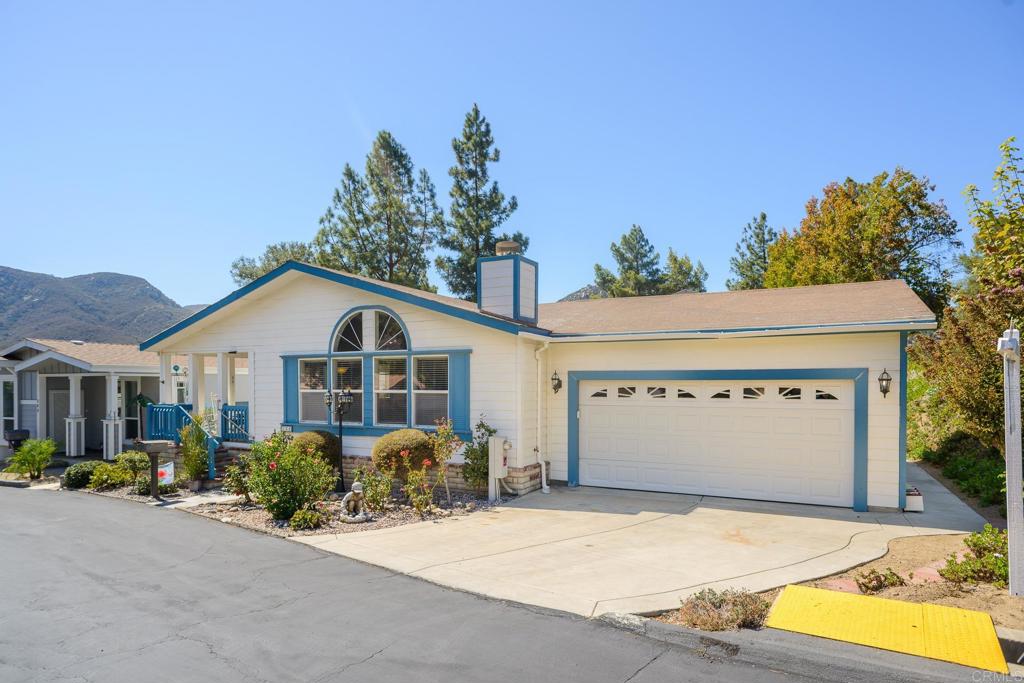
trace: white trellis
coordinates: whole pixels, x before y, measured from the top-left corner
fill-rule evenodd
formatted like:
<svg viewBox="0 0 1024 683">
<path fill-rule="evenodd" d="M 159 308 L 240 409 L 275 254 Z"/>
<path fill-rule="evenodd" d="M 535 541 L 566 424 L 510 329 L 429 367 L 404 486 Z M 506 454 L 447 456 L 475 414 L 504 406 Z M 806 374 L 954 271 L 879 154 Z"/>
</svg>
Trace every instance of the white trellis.
<svg viewBox="0 0 1024 683">
<path fill-rule="evenodd" d="M 1011 326 L 997 342 L 997 351 L 1003 357 L 1006 473 L 1008 543 L 1009 561 L 1009 588 L 1011 595 L 1024 595 L 1024 500 L 1022 496 L 1022 461 L 1020 359 L 1020 339 L 1019 332 L 1011 322 Z"/>
</svg>

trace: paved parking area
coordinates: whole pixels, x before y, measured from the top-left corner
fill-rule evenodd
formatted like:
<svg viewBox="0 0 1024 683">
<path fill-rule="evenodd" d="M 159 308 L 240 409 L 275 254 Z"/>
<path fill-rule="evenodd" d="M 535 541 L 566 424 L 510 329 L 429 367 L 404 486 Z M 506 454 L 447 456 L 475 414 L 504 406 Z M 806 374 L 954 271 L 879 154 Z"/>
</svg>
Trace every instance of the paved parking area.
<svg viewBox="0 0 1024 683">
<path fill-rule="evenodd" d="M 443 585 L 491 596 L 591 616 L 609 612 L 649 613 L 677 607 L 681 598 L 705 587 L 734 587 L 762 590 L 832 574 L 882 556 L 891 539 L 905 536 L 970 532 L 982 528 L 984 520 L 922 470 L 910 464 L 907 479 L 924 493 L 926 513 L 876 512 L 858 513 L 847 509 L 705 497 L 586 488 L 553 488 L 550 495 L 535 493 L 498 508 L 463 517 L 366 532 L 302 537 L 296 541 Z"/>
</svg>

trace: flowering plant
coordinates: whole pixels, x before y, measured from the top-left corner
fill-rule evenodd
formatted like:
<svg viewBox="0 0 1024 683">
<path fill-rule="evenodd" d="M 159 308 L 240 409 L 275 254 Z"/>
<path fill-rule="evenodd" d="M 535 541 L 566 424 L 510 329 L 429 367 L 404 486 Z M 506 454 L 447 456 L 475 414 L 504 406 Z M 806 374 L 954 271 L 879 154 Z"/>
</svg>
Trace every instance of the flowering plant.
<svg viewBox="0 0 1024 683">
<path fill-rule="evenodd" d="M 263 441 L 254 444 L 251 452 L 248 485 L 257 503 L 262 504 L 275 519 L 289 520 L 298 510 L 308 508 L 321 500 L 334 487 L 336 479 L 332 466 L 324 460 L 321 454 L 293 444 L 289 435 L 284 433 L 275 433 Z"/>
</svg>

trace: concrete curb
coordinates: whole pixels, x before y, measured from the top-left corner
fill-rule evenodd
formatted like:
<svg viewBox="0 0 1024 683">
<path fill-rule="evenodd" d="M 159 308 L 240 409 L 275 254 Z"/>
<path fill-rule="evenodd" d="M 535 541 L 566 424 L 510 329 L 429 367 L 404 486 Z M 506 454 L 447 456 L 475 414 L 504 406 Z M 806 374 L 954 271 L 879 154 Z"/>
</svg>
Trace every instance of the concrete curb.
<svg viewBox="0 0 1024 683">
<path fill-rule="evenodd" d="M 705 632 L 631 614 L 607 613 L 595 619 L 612 627 L 686 649 L 711 662 L 730 661 L 804 676 L 814 680 L 838 683 L 878 683 L 878 668 L 886 669 L 887 674 L 884 680 L 897 682 L 926 681 L 964 682 L 980 672 L 962 666 L 789 632 L 770 629 L 717 632 Z"/>
</svg>

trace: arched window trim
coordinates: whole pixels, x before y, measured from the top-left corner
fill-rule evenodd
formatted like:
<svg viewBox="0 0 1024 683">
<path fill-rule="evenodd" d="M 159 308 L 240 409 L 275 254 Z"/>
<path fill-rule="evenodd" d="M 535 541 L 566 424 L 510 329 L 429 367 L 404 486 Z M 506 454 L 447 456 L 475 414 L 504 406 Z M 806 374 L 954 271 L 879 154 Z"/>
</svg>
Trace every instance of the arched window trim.
<svg viewBox="0 0 1024 683">
<path fill-rule="evenodd" d="M 363 330 L 363 311 L 355 311 L 343 317 L 335 327 L 336 332 L 332 338 L 331 348 L 333 353 L 358 353 L 362 352 L 365 345 Z M 343 340 L 350 346 L 352 341 L 343 337 L 350 328 L 355 331 L 360 344 L 359 348 L 353 348 L 339 349 L 339 344 Z M 352 324 L 355 318 L 359 319 L 358 326 Z"/>
<path fill-rule="evenodd" d="M 328 342 L 329 356 L 374 353 L 407 354 L 414 348 L 413 341 L 408 329 L 402 318 L 392 309 L 383 305 L 365 305 L 351 308 L 340 317 L 333 328 Z M 377 338 L 372 339 L 374 348 L 366 349 L 366 336 L 363 337 L 364 349 L 359 351 L 335 351 L 335 341 L 342 330 L 344 325 L 351 317 L 360 312 L 364 313 L 364 324 L 365 326 L 366 315 L 370 315 L 374 321 L 373 325 L 374 337 L 376 337 L 376 330 L 375 313 L 378 311 L 386 313 L 399 324 L 406 339 L 406 349 L 379 351 L 375 349 Z"/>
</svg>

